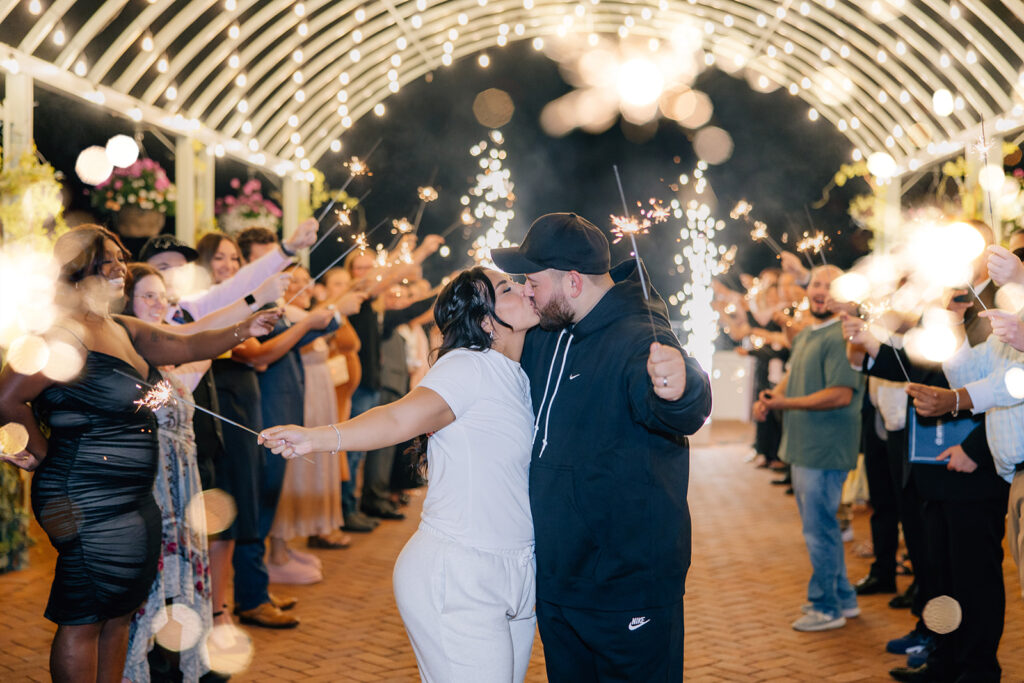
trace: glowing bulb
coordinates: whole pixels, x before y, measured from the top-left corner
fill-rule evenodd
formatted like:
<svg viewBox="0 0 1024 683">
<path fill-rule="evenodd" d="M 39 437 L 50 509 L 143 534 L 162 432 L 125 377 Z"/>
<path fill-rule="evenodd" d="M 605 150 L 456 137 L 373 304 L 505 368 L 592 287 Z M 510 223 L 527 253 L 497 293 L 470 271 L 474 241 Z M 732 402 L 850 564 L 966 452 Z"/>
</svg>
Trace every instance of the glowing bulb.
<svg viewBox="0 0 1024 683">
<path fill-rule="evenodd" d="M 85 77 L 88 71 L 88 69 L 84 59 L 79 59 L 75 64 L 73 68 L 75 74 L 80 77 Z"/>
<path fill-rule="evenodd" d="M 867 160 L 867 164 L 868 170 L 872 175 L 881 180 L 886 180 L 895 176 L 898 169 L 895 161 L 891 155 L 885 152 L 877 152 L 870 155 Z"/>
<path fill-rule="evenodd" d="M 143 51 L 150 52 L 154 49 L 154 43 L 153 38 L 151 34 L 147 32 L 144 35 L 141 42 L 141 48 Z"/>
<path fill-rule="evenodd" d="M 120 134 L 112 137 L 107 141 L 105 149 L 107 156 L 113 165 L 120 168 L 126 168 L 134 163 L 138 159 L 139 153 L 139 148 L 134 139 L 126 135 Z"/>
<path fill-rule="evenodd" d="M 373 109 L 374 114 L 378 116 L 378 117 L 382 117 L 386 111 L 385 107 L 383 103 L 377 103 Z"/>
<path fill-rule="evenodd" d="M 932 103 L 934 113 L 939 116 L 949 116 L 954 110 L 954 98 L 951 92 L 946 89 L 939 89 L 933 94 Z"/>
<path fill-rule="evenodd" d="M 28 6 L 29 12 L 34 15 L 39 15 L 43 9 L 40 0 L 31 0 Z"/>
<path fill-rule="evenodd" d="M 342 144 L 340 140 L 335 139 L 331 141 L 330 146 L 330 150 L 335 153 L 340 152 L 342 148 Z"/>
<path fill-rule="evenodd" d="M 490 58 L 485 52 L 478 57 L 478 62 L 481 68 L 487 68 L 490 63 Z"/>
</svg>

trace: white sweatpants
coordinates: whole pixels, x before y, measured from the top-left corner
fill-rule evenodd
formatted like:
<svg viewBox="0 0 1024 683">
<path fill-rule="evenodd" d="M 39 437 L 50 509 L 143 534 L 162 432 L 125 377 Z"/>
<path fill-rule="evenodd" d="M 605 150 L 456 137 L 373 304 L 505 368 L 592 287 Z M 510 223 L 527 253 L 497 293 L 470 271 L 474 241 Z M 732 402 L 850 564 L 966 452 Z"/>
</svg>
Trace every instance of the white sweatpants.
<svg viewBox="0 0 1024 683">
<path fill-rule="evenodd" d="M 396 602 L 414 650 L 422 680 L 428 683 L 450 683 L 463 681 L 475 683 L 516 683 L 524 680 L 530 658 L 536 625 L 535 604 L 535 561 L 532 547 L 506 551 L 485 551 L 463 545 L 422 523 L 418 530 L 405 546 L 396 563 L 393 577 Z"/>
</svg>

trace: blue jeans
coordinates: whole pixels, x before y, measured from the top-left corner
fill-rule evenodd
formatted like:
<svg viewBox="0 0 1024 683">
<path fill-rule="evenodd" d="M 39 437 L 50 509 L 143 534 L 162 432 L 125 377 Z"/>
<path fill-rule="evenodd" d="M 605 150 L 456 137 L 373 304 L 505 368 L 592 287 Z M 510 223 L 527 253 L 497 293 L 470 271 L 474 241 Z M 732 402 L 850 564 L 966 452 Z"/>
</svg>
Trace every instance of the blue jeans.
<svg viewBox="0 0 1024 683">
<path fill-rule="evenodd" d="M 841 610 L 857 607 L 857 595 L 847 577 L 844 550 L 837 514 L 841 498 L 843 484 L 847 476 L 847 470 L 822 470 L 793 465 L 790 471 L 795 496 L 802 522 L 802 528 L 812 567 L 812 576 L 808 585 L 807 598 L 815 610 L 834 617 L 840 615 Z"/>
<path fill-rule="evenodd" d="M 365 451 L 348 451 L 347 456 L 350 473 L 350 479 L 341 483 L 342 507 L 343 514 L 348 515 L 358 511 L 358 501 L 356 493 L 356 485 L 358 469 L 365 455 Z M 360 387 L 353 393 L 350 419 L 355 417 L 377 406 L 379 402 L 379 390 Z"/>
</svg>

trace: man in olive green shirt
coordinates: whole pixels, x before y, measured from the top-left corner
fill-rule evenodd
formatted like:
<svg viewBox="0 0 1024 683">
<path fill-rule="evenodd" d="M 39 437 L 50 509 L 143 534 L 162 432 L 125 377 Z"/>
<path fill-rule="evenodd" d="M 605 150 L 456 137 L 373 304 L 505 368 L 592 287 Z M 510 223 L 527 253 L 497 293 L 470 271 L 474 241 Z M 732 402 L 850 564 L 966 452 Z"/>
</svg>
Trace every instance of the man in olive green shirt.
<svg viewBox="0 0 1024 683">
<path fill-rule="evenodd" d="M 794 622 L 793 628 L 799 631 L 819 631 L 843 627 L 847 619 L 860 615 L 855 590 L 848 580 L 840 528 L 836 517 L 847 472 L 856 466 L 860 440 L 860 411 L 864 388 L 863 376 L 850 366 L 837 314 L 830 308 L 829 285 L 842 272 L 834 266 L 823 266 L 813 270 L 807 291 L 810 312 L 817 321 L 795 336 L 787 376 L 773 389 L 762 392 L 754 408 L 755 419 L 763 419 L 768 410 L 783 410 L 783 434 L 780 452 L 782 460 L 790 464 L 794 492 L 802 520 L 803 533 L 812 565 L 812 575 L 808 587 L 808 604 L 803 607 L 804 616 Z"/>
</svg>

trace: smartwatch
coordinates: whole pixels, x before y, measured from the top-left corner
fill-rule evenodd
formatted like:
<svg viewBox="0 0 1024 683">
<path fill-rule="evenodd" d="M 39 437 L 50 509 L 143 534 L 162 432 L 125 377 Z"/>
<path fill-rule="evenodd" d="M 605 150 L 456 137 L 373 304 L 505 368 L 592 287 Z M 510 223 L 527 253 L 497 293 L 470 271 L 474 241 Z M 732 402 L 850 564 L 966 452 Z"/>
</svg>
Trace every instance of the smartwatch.
<svg viewBox="0 0 1024 683">
<path fill-rule="evenodd" d="M 252 312 L 256 312 L 260 307 L 257 302 L 255 297 L 250 293 L 244 297 L 244 300 Z"/>
</svg>

